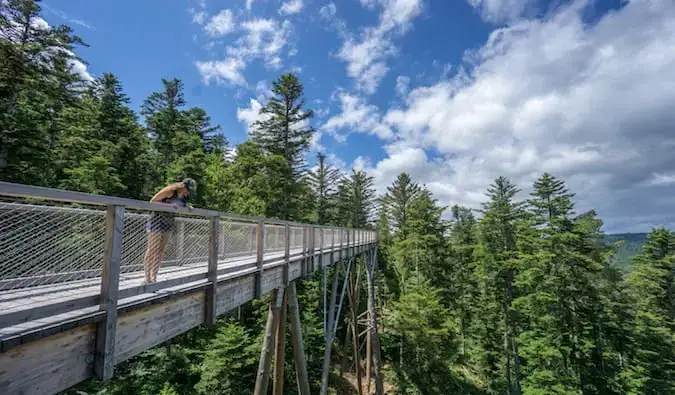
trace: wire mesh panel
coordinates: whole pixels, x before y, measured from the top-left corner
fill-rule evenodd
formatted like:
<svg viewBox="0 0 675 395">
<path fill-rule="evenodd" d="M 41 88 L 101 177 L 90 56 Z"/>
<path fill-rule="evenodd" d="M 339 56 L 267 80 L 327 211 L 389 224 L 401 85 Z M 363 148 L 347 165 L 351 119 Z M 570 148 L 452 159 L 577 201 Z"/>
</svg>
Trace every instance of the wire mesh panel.
<svg viewBox="0 0 675 395">
<path fill-rule="evenodd" d="M 304 227 L 291 226 L 289 230 L 290 234 L 290 250 L 291 254 L 298 252 L 303 248 L 303 239 Z"/>
<path fill-rule="evenodd" d="M 255 256 L 257 249 L 257 225 L 254 223 L 231 221 L 221 221 L 219 244 L 218 250 L 220 259 L 227 259 L 242 256 Z"/>
<path fill-rule="evenodd" d="M 265 253 L 277 253 L 285 251 L 285 227 L 281 225 L 265 224 L 264 228 L 265 230 L 265 241 L 264 248 Z"/>
<path fill-rule="evenodd" d="M 314 233 L 314 249 L 317 250 L 321 248 L 322 246 L 322 242 L 320 234 L 320 229 L 318 228 L 312 228 L 312 230 Z"/>
<path fill-rule="evenodd" d="M 201 264 L 205 265 L 208 260 L 210 222 L 208 217 L 176 215 L 169 213 L 134 211 L 126 211 L 124 218 L 124 236 L 120 272 L 125 273 L 143 271 L 145 266 L 158 265 L 163 268 L 196 264 Z"/>
<path fill-rule="evenodd" d="M 102 269 L 105 235 L 105 209 L 77 208 L 70 205 L 51 205 L 41 202 L 14 201 L 0 200 L 0 290 L 14 289 L 99 276 Z"/>
</svg>

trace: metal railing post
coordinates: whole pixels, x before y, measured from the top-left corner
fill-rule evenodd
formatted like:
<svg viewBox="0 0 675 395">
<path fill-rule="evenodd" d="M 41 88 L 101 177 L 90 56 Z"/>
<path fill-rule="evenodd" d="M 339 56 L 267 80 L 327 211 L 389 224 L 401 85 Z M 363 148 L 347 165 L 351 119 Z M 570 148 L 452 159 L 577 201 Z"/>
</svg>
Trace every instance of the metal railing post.
<svg viewBox="0 0 675 395">
<path fill-rule="evenodd" d="M 185 223 L 182 221 L 177 221 L 177 238 L 176 242 L 177 246 L 177 258 L 180 262 L 182 260 L 184 256 L 185 234 Z"/>
<path fill-rule="evenodd" d="M 263 274 L 264 248 L 265 230 L 264 221 L 260 220 L 257 224 L 257 238 L 256 257 L 257 269 L 255 283 L 255 292 L 256 298 L 262 298 L 262 286 Z"/>
<path fill-rule="evenodd" d="M 331 231 L 331 265 L 334 264 L 335 260 L 334 257 L 335 239 L 335 229 L 334 227 Z"/>
<path fill-rule="evenodd" d="M 320 242 L 319 249 L 319 265 L 322 269 L 325 267 L 323 254 L 324 236 L 324 228 L 320 228 L 319 231 Z"/>
<path fill-rule="evenodd" d="M 209 284 L 206 288 L 206 303 L 205 322 L 209 325 L 215 325 L 217 316 L 216 305 L 217 283 L 218 248 L 219 236 L 220 218 L 215 216 L 210 218 L 209 246 L 208 257 L 208 271 L 207 276 Z"/>
<path fill-rule="evenodd" d="M 284 261 L 283 278 L 283 282 L 285 288 L 288 285 L 289 281 L 289 276 L 290 254 L 290 225 L 286 224 L 284 228 L 285 234 L 285 246 Z"/>
<path fill-rule="evenodd" d="M 102 380 L 108 380 L 113 376 L 115 359 L 115 339 L 117 324 L 117 308 L 119 285 L 119 277 L 124 231 L 124 206 L 108 206 L 106 218 L 104 259 L 101 282 L 101 294 L 100 309 L 105 312 L 104 320 L 98 324 L 96 334 L 94 369 L 95 375 Z"/>
</svg>

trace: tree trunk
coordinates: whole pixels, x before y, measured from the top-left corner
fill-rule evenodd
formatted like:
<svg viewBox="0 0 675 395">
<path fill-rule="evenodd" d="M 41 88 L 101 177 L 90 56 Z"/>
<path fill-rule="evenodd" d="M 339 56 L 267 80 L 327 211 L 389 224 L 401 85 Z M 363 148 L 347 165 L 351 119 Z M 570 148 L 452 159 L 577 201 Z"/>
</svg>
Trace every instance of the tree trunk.
<svg viewBox="0 0 675 395">
<path fill-rule="evenodd" d="M 373 374 L 375 381 L 376 395 L 384 395 L 381 373 L 380 345 L 377 333 L 377 323 L 375 307 L 374 286 L 373 272 L 374 262 L 377 256 L 376 249 L 369 258 L 371 260 L 370 265 L 366 262 L 368 289 L 368 305 L 370 321 L 370 335 L 372 344 L 373 352 L 372 354 L 374 367 Z"/>
<path fill-rule="evenodd" d="M 290 325 L 294 358 L 296 366 L 296 380 L 298 383 L 298 391 L 300 395 L 310 395 L 310 390 L 302 336 L 300 315 L 295 284 L 295 282 L 290 282 L 288 289 L 288 309 L 291 326 Z"/>
<path fill-rule="evenodd" d="M 273 394 L 276 395 L 283 395 L 284 379 L 285 353 L 285 337 L 286 327 L 287 295 L 284 293 L 282 304 L 277 322 L 276 335 L 276 341 L 274 369 Z"/>
<path fill-rule="evenodd" d="M 281 303 L 279 295 L 279 290 L 275 289 L 272 293 L 271 298 L 269 303 L 268 314 L 264 337 L 254 391 L 254 395 L 267 395 L 267 391 L 269 378 L 269 372 L 272 356 L 272 345 L 275 339 L 275 330 L 277 325 L 278 315 L 278 311 Z M 284 292 L 282 288 L 280 292 Z"/>
<path fill-rule="evenodd" d="M 520 380 L 521 382 L 520 362 L 519 358 L 517 337 L 518 335 L 515 323 L 513 323 L 510 314 L 510 310 L 508 310 L 508 318 L 511 328 L 511 339 L 513 350 L 513 355 L 515 374 L 515 384 L 516 394 L 519 395 L 521 394 L 521 387 Z M 512 282 L 512 278 L 510 276 L 507 285 L 507 295 L 509 308 L 513 300 Z"/>
</svg>

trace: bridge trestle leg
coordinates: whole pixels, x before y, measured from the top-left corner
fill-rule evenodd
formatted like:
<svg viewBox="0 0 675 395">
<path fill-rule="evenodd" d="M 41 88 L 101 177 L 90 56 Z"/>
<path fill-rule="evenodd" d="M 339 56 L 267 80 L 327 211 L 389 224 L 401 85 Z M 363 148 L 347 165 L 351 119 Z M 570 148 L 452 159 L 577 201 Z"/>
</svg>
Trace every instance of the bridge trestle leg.
<svg viewBox="0 0 675 395">
<path fill-rule="evenodd" d="M 304 348 L 302 336 L 300 315 L 295 283 L 293 281 L 288 288 L 288 308 L 290 323 L 291 338 L 293 346 L 293 351 L 296 369 L 296 377 L 298 384 L 298 391 L 300 395 L 310 395 L 310 390 Z"/>
<path fill-rule="evenodd" d="M 254 395 L 267 395 L 267 391 L 269 382 L 269 372 L 272 358 L 273 346 L 275 341 L 276 329 L 278 322 L 284 294 L 284 288 L 272 290 L 272 295 L 269 303 L 268 314 L 259 364 L 254 391 Z"/>
</svg>

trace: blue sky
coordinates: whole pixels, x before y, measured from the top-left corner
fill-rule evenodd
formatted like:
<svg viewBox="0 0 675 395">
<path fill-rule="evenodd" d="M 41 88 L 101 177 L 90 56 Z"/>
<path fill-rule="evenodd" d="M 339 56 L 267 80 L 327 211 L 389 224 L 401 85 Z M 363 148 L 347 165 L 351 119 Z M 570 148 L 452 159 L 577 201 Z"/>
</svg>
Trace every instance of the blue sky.
<svg viewBox="0 0 675 395">
<path fill-rule="evenodd" d="M 363 168 L 373 175 L 380 192 L 403 170 L 428 186 L 442 204 L 463 204 L 477 208 L 489 183 L 498 175 L 506 175 L 523 188 L 524 198 L 533 180 L 546 170 L 565 180 L 577 197 L 579 210 L 596 208 L 610 231 L 646 230 L 655 225 L 675 226 L 675 202 L 670 198 L 675 190 L 675 161 L 670 153 L 675 145 L 673 105 L 675 101 L 675 5 L 670 0 L 586 0 L 564 1 L 514 0 L 216 0 L 94 2 L 87 0 L 43 0 L 43 17 L 51 24 L 68 23 L 90 46 L 77 51 L 88 63 L 87 72 L 94 76 L 110 71 L 120 77 L 135 109 L 166 77 L 183 79 L 188 105 L 204 107 L 233 144 L 247 139 L 247 124 L 258 118 L 257 109 L 269 94 L 269 83 L 284 71 L 296 71 L 304 84 L 307 103 L 317 114 L 311 122 L 318 132 L 312 151 L 325 150 L 333 162 L 344 169 Z"/>
</svg>

